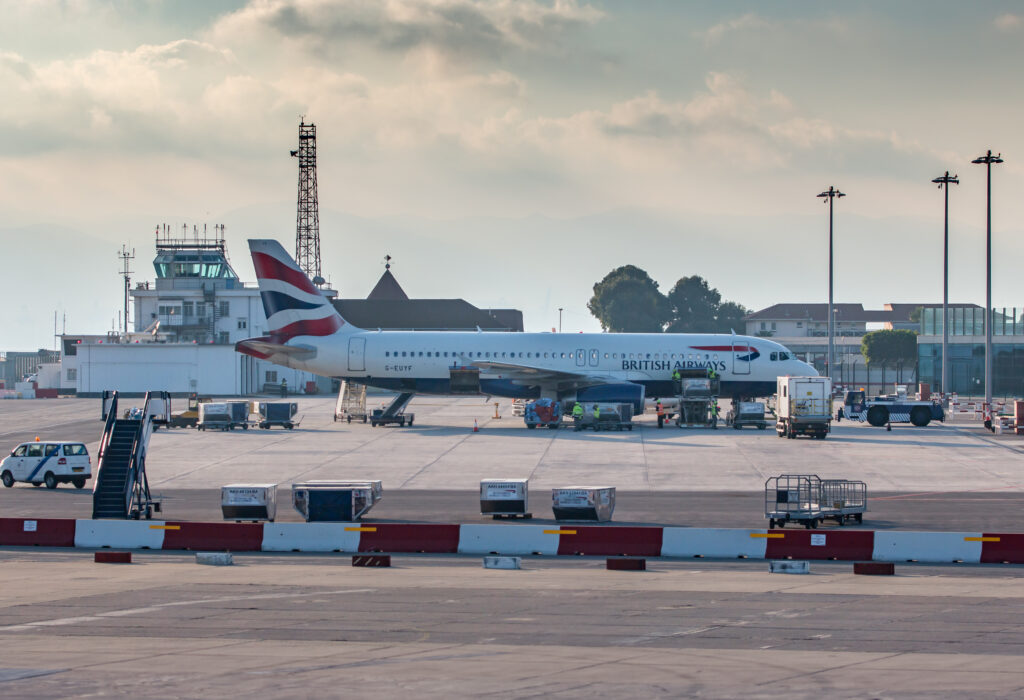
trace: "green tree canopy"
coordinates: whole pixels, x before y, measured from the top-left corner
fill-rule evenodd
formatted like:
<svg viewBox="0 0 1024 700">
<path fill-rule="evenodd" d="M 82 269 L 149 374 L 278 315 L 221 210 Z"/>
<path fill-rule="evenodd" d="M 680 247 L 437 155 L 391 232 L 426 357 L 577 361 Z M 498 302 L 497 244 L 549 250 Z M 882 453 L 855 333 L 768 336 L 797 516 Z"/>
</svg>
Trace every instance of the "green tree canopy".
<svg viewBox="0 0 1024 700">
<path fill-rule="evenodd" d="M 748 312 L 742 305 L 728 301 L 723 302 L 719 291 L 711 287 L 705 279 L 697 275 L 681 278 L 667 295 L 672 307 L 672 318 L 667 332 L 685 333 L 690 332 L 723 333 L 743 329 L 743 318 Z"/>
<path fill-rule="evenodd" d="M 916 361 L 917 357 L 917 335 L 914 331 L 906 330 L 881 330 L 868 333 L 862 337 L 861 352 L 868 364 L 877 364 L 884 367 L 904 364 Z"/>
<path fill-rule="evenodd" d="M 670 304 L 658 288 L 658 284 L 643 270 L 631 264 L 614 269 L 593 287 L 594 293 L 588 304 L 588 308 L 599 321 L 606 332 L 662 332 L 670 317 Z"/>
</svg>

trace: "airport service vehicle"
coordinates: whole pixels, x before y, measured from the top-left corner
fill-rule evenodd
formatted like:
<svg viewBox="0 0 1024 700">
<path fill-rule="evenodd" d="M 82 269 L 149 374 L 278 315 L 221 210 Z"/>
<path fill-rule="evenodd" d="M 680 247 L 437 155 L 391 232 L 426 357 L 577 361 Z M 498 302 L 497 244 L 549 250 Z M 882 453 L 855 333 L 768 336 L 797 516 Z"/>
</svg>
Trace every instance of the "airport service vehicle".
<svg viewBox="0 0 1024 700">
<path fill-rule="evenodd" d="M 868 399 L 864 390 L 848 391 L 845 396 L 844 405 L 844 416 L 849 419 L 862 422 L 866 421 L 873 426 L 880 427 L 890 423 L 910 423 L 918 427 L 925 427 L 932 420 L 944 421 L 944 411 L 939 401 L 927 400 L 916 400 L 908 398 L 906 387 L 897 385 L 895 394 Z"/>
<path fill-rule="evenodd" d="M 798 435 L 808 435 L 818 439 L 824 439 L 830 430 L 832 414 L 831 405 L 831 381 L 828 377 L 812 376 L 785 376 L 777 379 L 776 432 L 779 437 L 794 438 Z"/>
<path fill-rule="evenodd" d="M 562 401 L 633 403 L 635 415 L 643 412 L 645 396 L 674 396 L 672 374 L 675 369 L 714 368 L 721 380 L 721 394 L 735 398 L 765 396 L 774 392 L 778 375 L 815 375 L 813 367 L 792 357 L 784 347 L 766 338 L 721 334 L 580 334 L 396 331 L 364 330 L 344 321 L 332 304 L 299 268 L 276 240 L 249 240 L 249 244 L 267 319 L 268 335 L 236 342 L 236 351 L 281 365 L 407 394 L 476 395 L 534 399 L 542 397 Z"/>
<path fill-rule="evenodd" d="M 528 429 L 534 429 L 539 425 L 554 429 L 559 428 L 562 418 L 562 410 L 561 403 L 549 398 L 541 398 L 526 404 L 524 412 L 524 421 Z"/>
<path fill-rule="evenodd" d="M 199 397 L 193 393 L 188 398 L 188 405 L 186 410 L 172 415 L 168 423 L 168 427 L 181 428 L 197 427 L 199 415 L 199 405 L 203 403 L 207 403 L 212 400 L 206 397 Z"/>
<path fill-rule="evenodd" d="M 55 489 L 61 483 L 70 483 L 79 489 L 84 487 L 87 479 L 91 478 L 91 459 L 84 444 L 75 442 L 59 442 L 48 441 L 21 443 L 0 464 L 0 479 L 5 487 L 12 487 L 15 482 L 26 482 L 38 486 L 44 483 L 48 489 Z"/>
<path fill-rule="evenodd" d="M 867 509 L 866 485 L 863 481 L 840 479 L 821 479 L 816 475 L 782 475 L 767 479 L 765 485 L 765 517 L 769 519 L 769 528 L 784 527 L 791 522 L 802 524 L 808 529 L 815 529 L 822 521 L 831 519 L 841 526 L 850 520 L 860 524 Z"/>
<path fill-rule="evenodd" d="M 762 430 L 766 429 L 767 423 L 765 416 L 765 404 L 758 402 L 738 402 L 732 410 L 731 408 L 727 415 L 726 424 L 738 430 L 746 426 L 756 427 Z"/>
</svg>

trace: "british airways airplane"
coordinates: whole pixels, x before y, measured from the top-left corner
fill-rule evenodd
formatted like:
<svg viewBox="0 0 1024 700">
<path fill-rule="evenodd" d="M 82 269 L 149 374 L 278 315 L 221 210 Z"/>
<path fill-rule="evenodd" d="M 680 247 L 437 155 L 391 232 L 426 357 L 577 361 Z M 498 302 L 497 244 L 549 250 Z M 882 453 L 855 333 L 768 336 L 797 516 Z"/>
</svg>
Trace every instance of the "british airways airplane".
<svg viewBox="0 0 1024 700">
<path fill-rule="evenodd" d="M 515 398 L 549 397 L 561 400 L 631 402 L 641 411 L 645 396 L 657 397 L 673 395 L 672 372 L 677 369 L 713 368 L 720 377 L 723 396 L 742 397 L 768 396 L 775 392 L 777 376 L 817 376 L 815 368 L 793 357 L 785 347 L 766 338 L 718 334 L 586 334 L 395 331 L 362 330 L 347 323 L 275 239 L 251 240 L 249 245 L 268 322 L 268 335 L 237 342 L 236 351 L 284 366 L 409 394 L 474 394 Z"/>
</svg>

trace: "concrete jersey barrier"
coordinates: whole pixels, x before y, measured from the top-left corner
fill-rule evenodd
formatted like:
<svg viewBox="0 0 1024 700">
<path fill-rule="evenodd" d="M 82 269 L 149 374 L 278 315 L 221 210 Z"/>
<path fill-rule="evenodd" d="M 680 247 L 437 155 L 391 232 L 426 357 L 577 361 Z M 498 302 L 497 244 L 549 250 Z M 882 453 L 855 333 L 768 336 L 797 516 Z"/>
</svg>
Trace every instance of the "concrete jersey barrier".
<svg viewBox="0 0 1024 700">
<path fill-rule="evenodd" d="M 0 546 L 74 547 L 92 549 L 223 551 L 471 554 L 475 555 L 630 556 L 685 558 L 864 561 L 940 563 L 1024 563 L 1024 533 L 878 531 L 845 529 L 813 530 L 765 530 L 631 526 L 396 523 L 248 523 L 0 518 Z"/>
</svg>

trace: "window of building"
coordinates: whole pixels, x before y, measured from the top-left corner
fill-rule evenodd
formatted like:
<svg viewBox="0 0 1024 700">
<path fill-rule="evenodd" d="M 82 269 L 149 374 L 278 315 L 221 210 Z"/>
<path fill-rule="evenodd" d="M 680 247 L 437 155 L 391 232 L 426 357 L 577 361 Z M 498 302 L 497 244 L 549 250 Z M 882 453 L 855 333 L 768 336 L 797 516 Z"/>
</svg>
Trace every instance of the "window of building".
<svg viewBox="0 0 1024 700">
<path fill-rule="evenodd" d="M 276 383 L 278 380 L 278 374 L 276 370 L 267 370 L 265 373 L 265 382 L 270 383 Z"/>
<path fill-rule="evenodd" d="M 194 302 L 190 301 L 183 301 L 182 306 L 182 314 L 186 316 L 192 316 L 194 313 Z"/>
<path fill-rule="evenodd" d="M 223 331 L 218 333 L 218 344 L 228 344 L 230 341 L 230 336 L 228 332 Z"/>
<path fill-rule="evenodd" d="M 77 377 L 77 368 L 68 368 L 66 371 L 66 379 L 69 381 L 76 381 Z"/>
<path fill-rule="evenodd" d="M 247 320 L 244 318 L 238 318 L 237 321 L 237 327 L 239 330 L 243 330 L 247 328 Z"/>
<path fill-rule="evenodd" d="M 802 328 L 803 326 L 803 322 L 799 321 L 796 322 L 796 327 L 798 328 Z"/>
<path fill-rule="evenodd" d="M 766 330 L 766 322 L 762 322 L 764 321 L 760 322 L 760 330 Z"/>
<path fill-rule="evenodd" d="M 228 300 L 223 300 L 219 302 L 219 315 L 222 317 L 228 316 L 230 312 L 230 304 Z"/>
<path fill-rule="evenodd" d="M 771 322 L 771 330 L 775 331 L 776 329 L 776 322 Z"/>
</svg>

